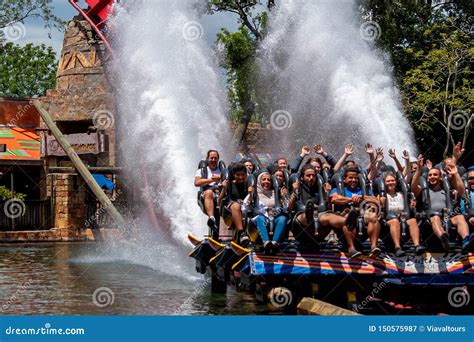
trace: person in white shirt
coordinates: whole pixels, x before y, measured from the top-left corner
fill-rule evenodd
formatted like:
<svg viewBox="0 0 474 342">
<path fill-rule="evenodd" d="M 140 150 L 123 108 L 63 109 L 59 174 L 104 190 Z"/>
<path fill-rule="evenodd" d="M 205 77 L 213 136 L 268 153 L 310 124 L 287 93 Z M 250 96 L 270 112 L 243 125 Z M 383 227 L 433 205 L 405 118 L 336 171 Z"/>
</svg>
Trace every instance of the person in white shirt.
<svg viewBox="0 0 474 342">
<path fill-rule="evenodd" d="M 221 171 L 218 166 L 219 160 L 219 152 L 216 150 L 209 150 L 206 157 L 207 163 L 207 168 L 204 173 L 208 177 L 203 177 L 203 169 L 198 169 L 195 176 L 194 185 L 201 188 L 201 200 L 203 204 L 205 213 L 208 217 L 207 225 L 214 231 L 218 231 L 217 223 L 214 214 L 215 209 L 214 196 L 218 191 L 217 187 L 221 180 Z"/>
<path fill-rule="evenodd" d="M 405 206 L 402 192 L 397 191 L 397 180 L 395 174 L 388 172 L 383 176 L 386 192 L 386 197 L 379 197 L 381 204 L 385 206 L 388 216 L 387 225 L 389 226 L 390 234 L 394 244 L 395 250 L 395 255 L 400 258 L 406 254 L 400 246 L 401 226 L 400 221 L 401 213 L 405 210 L 404 206 Z M 416 205 L 416 201 L 412 200 L 410 203 L 410 216 L 406 221 L 408 226 L 409 232 L 415 247 L 415 255 L 422 255 L 425 251 L 425 247 L 420 245 L 420 230 L 414 215 L 413 210 Z"/>
</svg>

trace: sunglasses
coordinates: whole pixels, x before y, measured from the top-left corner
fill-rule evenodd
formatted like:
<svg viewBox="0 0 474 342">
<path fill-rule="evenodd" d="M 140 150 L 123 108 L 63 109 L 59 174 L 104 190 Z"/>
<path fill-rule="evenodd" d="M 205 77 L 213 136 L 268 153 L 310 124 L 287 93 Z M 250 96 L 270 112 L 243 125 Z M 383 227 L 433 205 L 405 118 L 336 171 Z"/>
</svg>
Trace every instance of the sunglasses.
<svg viewBox="0 0 474 342">
<path fill-rule="evenodd" d="M 472 177 L 468 177 L 468 180 L 474 180 L 474 176 L 470 176 Z"/>
</svg>

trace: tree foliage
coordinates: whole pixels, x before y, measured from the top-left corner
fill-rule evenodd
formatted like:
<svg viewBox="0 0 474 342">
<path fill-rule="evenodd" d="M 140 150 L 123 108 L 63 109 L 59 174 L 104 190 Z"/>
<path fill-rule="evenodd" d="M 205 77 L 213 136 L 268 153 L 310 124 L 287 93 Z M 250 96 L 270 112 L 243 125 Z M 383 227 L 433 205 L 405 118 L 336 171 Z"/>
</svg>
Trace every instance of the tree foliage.
<svg viewBox="0 0 474 342">
<path fill-rule="evenodd" d="M 471 151 L 474 146 L 469 144 L 472 125 L 472 114 L 471 110 L 473 102 L 472 81 L 473 33 L 472 29 L 474 10 L 474 2 L 469 0 L 445 1 L 418 0 L 390 1 L 360 0 L 362 15 L 365 19 L 377 22 L 382 30 L 377 42 L 382 49 L 389 52 L 395 75 L 400 86 L 405 111 L 415 131 L 415 136 L 421 151 L 427 151 L 432 157 L 446 156 L 456 141 L 461 141 L 466 149 Z"/>
<path fill-rule="evenodd" d="M 263 10 L 266 6 L 267 10 L 271 8 L 274 4 L 273 0 L 264 1 L 258 0 L 208 0 L 208 13 L 223 12 L 228 12 L 237 14 L 240 25 L 237 32 L 233 32 L 223 29 L 217 36 L 217 43 L 223 53 L 222 66 L 226 69 L 228 84 L 228 94 L 231 106 L 231 118 L 245 126 L 255 114 L 255 111 L 257 75 L 255 61 L 255 53 L 259 41 L 264 37 L 268 18 L 267 12 Z M 256 10 L 259 6 L 262 10 Z"/>
<path fill-rule="evenodd" d="M 5 200 L 12 199 L 14 198 L 19 200 L 23 200 L 27 197 L 26 196 L 25 194 L 12 191 L 6 187 L 4 186 L 0 186 L 0 200 L 4 201 Z"/>
<path fill-rule="evenodd" d="M 0 96 L 27 97 L 40 96 L 44 94 L 46 90 L 54 87 L 57 65 L 55 53 L 52 48 L 44 45 L 36 46 L 32 44 L 28 44 L 23 47 L 12 43 L 7 43 L 0 46 Z"/>
<path fill-rule="evenodd" d="M 393 72 L 400 89 L 405 112 L 414 129 L 419 149 L 435 159 L 442 155 L 446 156 L 457 141 L 461 141 L 467 151 L 473 151 L 472 134 L 473 115 L 471 110 L 474 101 L 472 87 L 473 34 L 474 0 L 437 1 L 433 0 L 400 0 L 394 1 L 358 0 L 361 19 L 375 21 L 381 27 L 381 33 L 376 42 L 381 49 L 387 52 L 393 66 Z M 208 0 L 208 9 L 210 13 L 225 11 L 237 14 L 241 25 L 237 32 L 222 31 L 218 36 L 218 44 L 223 44 L 226 55 L 223 65 L 227 70 L 229 95 L 231 101 L 232 117 L 236 119 L 249 117 L 246 108 L 250 108 L 251 115 L 254 119 L 258 117 L 253 111 L 257 90 L 256 70 L 254 60 L 259 41 L 265 36 L 267 13 L 274 5 L 276 1 L 244 0 Z M 467 162 L 473 162 L 474 154 L 468 158 Z"/>
<path fill-rule="evenodd" d="M 218 41 L 224 49 L 224 57 L 222 63 L 227 72 L 228 90 L 228 95 L 231 106 L 231 117 L 236 120 L 240 118 L 244 115 L 245 109 L 252 101 L 253 89 L 255 82 L 255 65 L 254 61 L 255 41 L 246 27 L 240 26 L 239 31 L 232 33 L 225 29 L 217 36 Z"/>
<path fill-rule="evenodd" d="M 263 34 L 262 29 L 266 27 L 266 22 L 267 16 L 265 11 L 260 12 L 256 10 L 256 6 L 263 6 L 263 0 L 208 0 L 208 12 L 211 14 L 217 12 L 228 12 L 238 14 L 240 23 L 252 33 L 256 40 L 261 40 Z M 267 0 L 266 4 L 268 10 L 274 6 L 274 0 Z"/>
<path fill-rule="evenodd" d="M 208 13 L 223 12 L 228 12 L 238 14 L 240 25 L 237 32 L 233 32 L 223 29 L 217 36 L 217 43 L 219 48 L 220 46 L 224 56 L 222 66 L 227 70 L 227 88 L 231 106 L 231 118 L 240 123 L 234 134 L 234 141 L 239 145 L 243 140 L 245 131 L 250 120 L 255 117 L 256 89 L 257 84 L 256 73 L 255 53 L 259 41 L 264 37 L 268 18 L 266 11 L 256 9 L 257 5 L 263 8 L 264 4 L 262 0 L 208 0 Z M 274 4 L 274 0 L 267 0 L 265 5 L 269 10 Z"/>
<path fill-rule="evenodd" d="M 60 29 L 64 27 L 65 22 L 53 14 L 52 0 L 0 0 L 0 42 L 3 35 L 3 28 L 18 22 L 24 22 L 25 19 L 30 18 L 40 18 L 44 23 L 45 27 L 50 28 L 54 27 Z"/>
<path fill-rule="evenodd" d="M 444 147 L 443 154 L 444 158 L 459 139 L 465 147 L 471 130 L 473 115 L 470 111 L 474 104 L 474 95 L 472 87 L 472 76 L 471 63 L 474 57 L 474 49 L 471 38 L 465 32 L 442 25 L 437 24 L 424 32 L 425 35 L 435 35 L 441 38 L 432 44 L 431 49 L 427 51 L 410 49 L 406 52 L 416 60 L 416 65 L 408 71 L 403 78 L 403 90 L 405 109 L 416 132 L 419 144 L 427 148 L 434 145 L 435 141 Z"/>
<path fill-rule="evenodd" d="M 450 30 L 472 31 L 472 17 L 474 13 L 474 2 L 468 0 L 446 1 L 416 0 L 388 1 L 366 0 L 359 0 L 362 17 L 367 20 L 377 21 L 381 29 L 381 33 L 377 40 L 378 45 L 384 50 L 390 52 L 395 74 L 400 80 L 413 65 L 415 61 L 412 55 L 406 53 L 408 48 L 426 51 L 430 49 L 434 40 L 440 37 L 425 35 L 426 31 L 436 25 L 449 23 Z"/>
</svg>

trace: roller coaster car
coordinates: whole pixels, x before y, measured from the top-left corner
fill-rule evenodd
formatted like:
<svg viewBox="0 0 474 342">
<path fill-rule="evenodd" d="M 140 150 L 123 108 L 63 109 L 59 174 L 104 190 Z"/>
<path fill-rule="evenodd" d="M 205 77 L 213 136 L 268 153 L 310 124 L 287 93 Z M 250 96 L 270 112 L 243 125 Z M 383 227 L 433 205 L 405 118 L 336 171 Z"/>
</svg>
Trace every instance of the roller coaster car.
<svg viewBox="0 0 474 342">
<path fill-rule="evenodd" d="M 190 256 L 196 259 L 196 267 L 198 272 L 207 274 L 212 280 L 212 288 L 214 292 L 225 293 L 228 284 L 239 290 L 254 292 L 258 300 L 270 300 L 276 289 L 284 289 L 294 298 L 293 303 L 297 303 L 299 298 L 306 296 L 320 298 L 337 305 L 364 310 L 368 313 L 377 306 L 394 307 L 399 311 L 399 303 L 413 303 L 402 310 L 413 312 L 451 312 L 455 314 L 464 313 L 463 309 L 454 310 L 449 304 L 437 299 L 448 297 L 440 294 L 458 286 L 470 292 L 474 290 L 474 254 L 450 253 L 428 253 L 418 256 L 411 254 L 398 258 L 390 254 L 383 253 L 376 259 L 362 255 L 349 260 L 344 252 L 327 246 L 316 252 L 303 246 L 292 240 L 280 243 L 282 252 L 275 255 L 266 255 L 258 246 L 257 239 L 251 239 L 257 243 L 254 249 L 244 248 L 231 241 L 217 242 L 210 238 L 199 240 L 191 235 L 189 239 L 194 246 Z M 410 192 L 401 174 L 397 174 L 398 185 L 404 196 L 404 211 L 399 215 L 406 220 L 409 216 Z M 421 218 L 426 221 L 430 216 L 429 196 L 425 182 L 423 199 L 420 203 Z M 298 180 L 298 175 L 293 174 L 285 179 L 285 187 L 294 192 L 293 183 Z M 344 185 L 340 174 L 332 179 L 339 193 L 344 193 Z M 359 180 L 362 191 L 367 194 L 370 189 L 364 174 L 360 174 Z M 385 190 L 381 179 L 374 182 L 374 192 L 384 196 Z M 247 177 L 247 185 L 251 183 L 255 184 L 255 175 Z M 278 186 L 276 178 L 272 177 L 273 186 L 278 195 Z M 364 304 L 366 298 L 373 298 L 378 303 Z M 382 212 L 384 219 L 390 218 L 390 213 Z M 274 196 L 278 208 L 281 198 Z M 359 233 L 363 228 L 363 222 L 359 227 Z M 226 173 L 231 175 L 231 170 L 227 169 Z M 382 309 L 386 313 L 390 309 Z M 318 178 L 321 187 L 322 180 Z"/>
<path fill-rule="evenodd" d="M 257 299 L 264 301 L 268 299 L 273 289 L 283 287 L 292 293 L 295 299 L 306 296 L 322 298 L 337 305 L 345 306 L 345 295 L 353 292 L 352 306 L 369 297 L 375 297 L 379 304 L 397 301 L 410 302 L 420 310 L 429 303 L 428 307 L 433 306 L 433 296 L 439 298 L 439 293 L 454 287 L 462 287 L 471 292 L 474 287 L 474 254 L 448 253 L 426 253 L 421 256 L 408 256 L 397 258 L 384 253 L 376 260 L 363 255 L 349 260 L 343 252 L 328 251 L 314 252 L 302 249 L 297 243 L 291 241 L 284 244 L 284 253 L 277 255 L 266 255 L 255 249 L 250 250 L 237 245 L 233 242 L 219 244 L 213 243 L 206 239 L 199 241 L 190 235 L 190 240 L 195 246 L 190 256 L 196 259 L 198 272 L 210 275 L 214 292 L 225 293 L 227 284 L 234 286 L 239 290 L 256 292 Z M 372 306 L 363 304 L 364 308 L 370 312 Z M 450 307 L 445 305 L 436 310 L 445 310 Z M 334 298 L 325 296 L 335 292 Z M 453 311 L 460 314 L 463 311 Z"/>
</svg>

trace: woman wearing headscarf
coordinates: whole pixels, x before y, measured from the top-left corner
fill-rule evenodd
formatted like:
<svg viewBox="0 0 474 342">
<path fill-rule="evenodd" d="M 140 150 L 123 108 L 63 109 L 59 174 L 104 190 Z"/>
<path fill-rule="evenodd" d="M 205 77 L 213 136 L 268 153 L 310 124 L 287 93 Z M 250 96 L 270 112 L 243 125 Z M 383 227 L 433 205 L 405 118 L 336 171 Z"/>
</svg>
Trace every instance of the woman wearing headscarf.
<svg viewBox="0 0 474 342">
<path fill-rule="evenodd" d="M 272 186 L 271 175 L 267 172 L 262 172 L 257 179 L 257 187 L 255 195 L 252 190 L 243 202 L 246 204 L 253 207 L 253 212 L 255 216 L 252 219 L 256 226 L 263 243 L 265 254 L 276 254 L 279 250 L 279 244 L 284 237 L 286 232 L 287 216 L 282 209 L 276 207 L 275 192 Z M 268 229 L 268 224 L 273 220 L 274 231 L 272 240 L 270 240 Z"/>
</svg>

